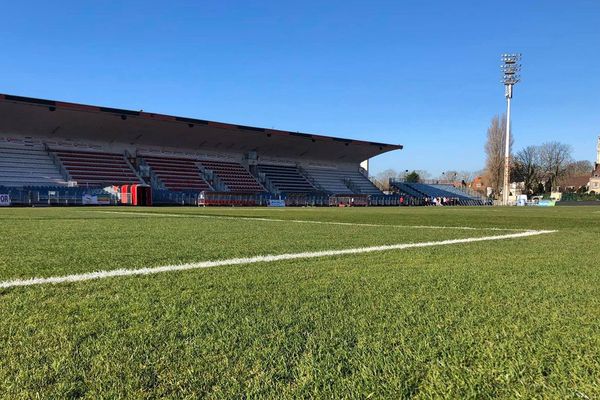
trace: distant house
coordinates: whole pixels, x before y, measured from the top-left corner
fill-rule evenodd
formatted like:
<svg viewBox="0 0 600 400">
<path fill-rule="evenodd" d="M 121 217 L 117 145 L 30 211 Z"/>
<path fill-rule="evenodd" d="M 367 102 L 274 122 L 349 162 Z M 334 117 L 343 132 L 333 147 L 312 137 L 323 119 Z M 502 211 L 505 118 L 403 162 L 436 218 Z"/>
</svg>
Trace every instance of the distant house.
<svg viewBox="0 0 600 400">
<path fill-rule="evenodd" d="M 588 190 L 590 193 L 592 192 L 597 194 L 600 193 L 600 136 L 598 137 L 597 152 L 597 157 L 594 170 L 591 177 L 589 179 L 588 186 Z"/>
<path fill-rule="evenodd" d="M 478 176 L 474 178 L 470 185 L 472 189 L 477 190 L 485 190 L 485 186 L 483 181 L 483 177 L 482 176 Z"/>
<path fill-rule="evenodd" d="M 589 192 L 600 193 L 600 163 L 596 163 L 594 172 L 593 172 L 592 176 L 589 180 L 588 187 Z"/>
<path fill-rule="evenodd" d="M 564 180 L 561 185 L 561 191 L 568 192 L 576 192 L 583 188 L 584 188 L 587 193 L 590 179 L 590 176 L 586 174 L 587 175 L 576 176 L 570 177 Z"/>
</svg>

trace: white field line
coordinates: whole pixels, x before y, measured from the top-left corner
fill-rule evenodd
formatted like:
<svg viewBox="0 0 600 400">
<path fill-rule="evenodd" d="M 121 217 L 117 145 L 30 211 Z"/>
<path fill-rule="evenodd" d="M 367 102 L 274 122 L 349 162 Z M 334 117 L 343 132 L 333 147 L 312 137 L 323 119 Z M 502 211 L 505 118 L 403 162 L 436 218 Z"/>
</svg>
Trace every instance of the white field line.
<svg viewBox="0 0 600 400">
<path fill-rule="evenodd" d="M 530 231 L 525 229 L 487 227 L 483 228 L 479 227 L 455 226 L 414 225 L 401 225 L 383 224 L 363 223 L 341 222 L 305 220 L 270 218 L 259 217 L 227 216 L 199 214 L 187 214 L 148 212 L 107 211 L 93 211 L 100 213 L 128 215 L 149 216 L 156 216 L 182 218 L 200 218 L 215 219 L 240 220 L 277 222 L 309 224 L 339 225 L 346 226 L 382 227 L 387 228 L 403 228 L 426 229 L 474 230 L 495 231 L 510 231 L 517 232 Z"/>
<path fill-rule="evenodd" d="M 0 281 L 0 288 L 8 288 L 49 284 L 56 284 L 126 276 L 147 275 L 168 272 L 192 270 L 206 268 L 247 264 L 264 263 L 288 260 L 317 258 L 335 256 L 339 256 L 415 248 L 450 245 L 477 242 L 519 238 L 545 234 L 556 232 L 551 230 L 540 230 L 492 236 L 414 243 L 410 243 L 332 250 L 283 254 L 277 255 L 268 255 L 212 261 L 205 261 L 192 263 L 135 269 L 121 269 L 42 278 L 20 279 L 5 281 Z"/>
</svg>

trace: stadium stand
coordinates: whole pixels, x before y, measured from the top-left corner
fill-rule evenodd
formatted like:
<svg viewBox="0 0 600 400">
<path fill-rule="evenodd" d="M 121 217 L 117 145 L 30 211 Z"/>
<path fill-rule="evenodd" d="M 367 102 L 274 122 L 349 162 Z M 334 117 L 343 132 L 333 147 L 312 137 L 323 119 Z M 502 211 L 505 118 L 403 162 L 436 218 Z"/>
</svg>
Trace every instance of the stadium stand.
<svg viewBox="0 0 600 400">
<path fill-rule="evenodd" d="M 331 168 L 305 167 L 303 170 L 312 180 L 326 192 L 334 194 L 362 194 L 381 195 L 382 193 L 368 178 L 358 171 L 350 171 Z"/>
<path fill-rule="evenodd" d="M 123 154 L 56 149 L 52 149 L 51 153 L 57 157 L 69 176 L 69 180 L 77 182 L 77 186 L 85 186 L 96 187 L 100 186 L 129 184 L 142 182 L 126 159 Z"/>
<path fill-rule="evenodd" d="M 407 195 L 417 199 L 421 199 L 427 196 L 425 194 L 414 189 L 409 185 L 405 183 L 396 181 L 391 181 L 390 183 L 390 187 L 394 189 L 399 193 L 403 195 Z"/>
<path fill-rule="evenodd" d="M 441 184 L 409 183 L 408 182 L 392 181 L 391 185 L 396 188 L 399 192 L 418 198 L 457 198 L 460 204 L 469 205 L 483 205 L 483 200 L 478 196 L 472 195 L 462 190 L 451 185 Z"/>
<path fill-rule="evenodd" d="M 58 167 L 46 149 L 41 145 L 30 145 L 0 144 L 0 185 L 5 186 L 63 186 L 67 184 Z"/>
<path fill-rule="evenodd" d="M 272 187 L 282 193 L 304 193 L 317 192 L 318 190 L 300 172 L 297 166 L 267 164 L 258 165 L 258 170 L 260 174 L 264 174 L 266 181 L 270 183 Z"/>
<path fill-rule="evenodd" d="M 154 175 L 160 182 L 164 188 L 175 191 L 197 191 L 199 192 L 212 189 L 208 182 L 200 175 L 196 160 L 183 158 L 174 158 L 151 156 L 144 155 L 140 157 L 150 168 Z"/>
<path fill-rule="evenodd" d="M 286 205 L 317 205 L 354 204 L 399 205 L 399 197 L 385 195 L 359 170 L 362 162 L 385 152 L 401 149 L 402 145 L 397 145 L 239 125 L 152 113 L 0 94 L 0 184 L 2 194 L 10 195 L 13 204 L 134 204 L 122 202 L 124 194 L 144 193 L 155 204 L 200 204 L 235 205 L 246 204 L 267 205 L 283 200 Z"/>
<path fill-rule="evenodd" d="M 431 186 L 447 192 L 455 194 L 457 196 L 461 197 L 465 197 L 468 199 L 480 199 L 480 197 L 468 192 L 467 191 L 460 188 L 454 187 L 453 185 L 449 184 L 432 184 Z"/>
<path fill-rule="evenodd" d="M 264 192 L 265 190 L 262 186 L 256 179 L 245 167 L 238 163 L 225 161 L 207 160 L 201 160 L 200 163 L 204 168 L 216 174 L 220 181 L 224 184 L 227 191 L 238 192 Z"/>
</svg>

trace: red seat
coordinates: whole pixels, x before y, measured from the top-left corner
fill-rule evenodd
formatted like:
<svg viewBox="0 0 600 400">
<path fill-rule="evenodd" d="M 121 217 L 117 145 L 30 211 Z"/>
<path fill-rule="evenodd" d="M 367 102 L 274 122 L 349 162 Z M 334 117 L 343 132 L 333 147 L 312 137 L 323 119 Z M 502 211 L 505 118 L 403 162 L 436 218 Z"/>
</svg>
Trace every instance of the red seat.
<svg viewBox="0 0 600 400">
<path fill-rule="evenodd" d="M 77 181 L 78 185 L 99 186 L 106 184 L 116 185 L 136 183 L 140 183 L 140 180 L 125 158 L 123 154 L 99 152 L 92 152 L 68 150 L 52 150 L 60 161 L 72 179 Z"/>
<path fill-rule="evenodd" d="M 203 179 L 197 166 L 195 160 L 180 158 L 173 158 L 150 156 L 141 156 L 147 165 L 151 168 L 155 175 L 167 189 L 179 191 L 184 190 L 191 190 L 202 191 L 211 189 L 210 185 Z"/>
<path fill-rule="evenodd" d="M 240 164 L 232 162 L 208 160 L 201 160 L 199 163 L 207 169 L 213 171 L 231 192 L 261 192 L 265 191 L 261 184 L 257 181 L 255 177 Z"/>
</svg>

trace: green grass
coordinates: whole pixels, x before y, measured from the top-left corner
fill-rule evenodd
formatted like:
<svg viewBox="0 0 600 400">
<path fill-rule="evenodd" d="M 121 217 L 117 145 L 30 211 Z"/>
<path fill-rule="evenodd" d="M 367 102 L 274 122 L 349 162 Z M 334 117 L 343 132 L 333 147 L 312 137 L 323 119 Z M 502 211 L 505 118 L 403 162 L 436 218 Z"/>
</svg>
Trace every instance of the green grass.
<svg viewBox="0 0 600 400">
<path fill-rule="evenodd" d="M 360 398 L 600 398 L 600 207 L 514 208 L 439 208 L 303 209 L 86 208 L 66 209 L 0 209 L 0 281 L 123 268 L 133 268 L 246 256 L 496 235 L 507 232 L 309 224 L 228 218 L 239 217 L 403 225 L 468 226 L 483 228 L 558 229 L 557 233 L 525 238 L 315 259 L 245 265 L 64 284 L 0 289 L 0 397 L 5 398 Z M 139 214 L 108 214 L 107 210 Z"/>
</svg>

